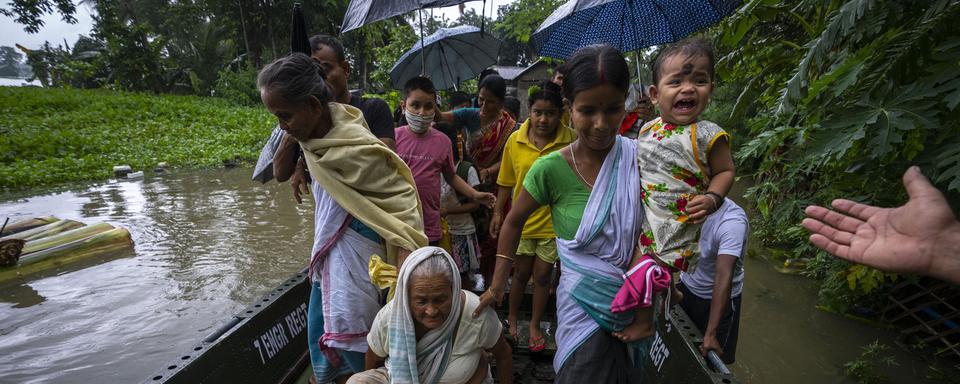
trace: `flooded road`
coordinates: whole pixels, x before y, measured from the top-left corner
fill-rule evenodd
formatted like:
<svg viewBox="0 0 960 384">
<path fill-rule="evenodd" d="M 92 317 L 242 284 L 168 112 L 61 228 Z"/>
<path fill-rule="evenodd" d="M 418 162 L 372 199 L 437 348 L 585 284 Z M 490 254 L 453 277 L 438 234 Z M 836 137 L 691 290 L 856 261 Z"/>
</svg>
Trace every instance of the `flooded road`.
<svg viewBox="0 0 960 384">
<path fill-rule="evenodd" d="M 49 215 L 91 223 L 102 221 L 129 229 L 135 242 L 135 250 L 108 256 L 0 288 L 0 383 L 117 383 L 140 382 L 213 331 L 235 313 L 306 265 L 313 232 L 312 203 L 296 206 L 289 185 L 261 184 L 250 181 L 250 169 L 182 171 L 138 181 L 123 181 L 36 196 L 0 198 L 0 217 L 23 218 Z M 923 383 L 927 365 L 898 350 L 893 343 L 894 334 L 815 309 L 816 289 L 811 280 L 776 273 L 768 261 L 748 257 L 738 362 L 731 367 L 743 383 L 853 383 L 843 375 L 843 364 L 860 356 L 861 347 L 877 339 L 893 348 L 899 366 L 885 372 L 896 382 Z"/>
</svg>

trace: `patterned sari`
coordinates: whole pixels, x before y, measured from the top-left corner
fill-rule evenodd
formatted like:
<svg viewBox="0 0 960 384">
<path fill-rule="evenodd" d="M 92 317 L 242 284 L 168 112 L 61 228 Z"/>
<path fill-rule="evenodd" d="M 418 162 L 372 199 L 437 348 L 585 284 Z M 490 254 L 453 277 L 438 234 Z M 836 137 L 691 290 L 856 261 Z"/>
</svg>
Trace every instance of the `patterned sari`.
<svg viewBox="0 0 960 384">
<path fill-rule="evenodd" d="M 501 111 L 501 116 L 498 120 L 486 127 L 481 127 L 478 133 L 471 134 L 469 140 L 468 146 L 471 157 L 478 168 L 487 168 L 499 162 L 506 142 L 516 124 L 515 120 L 505 111 Z"/>
<path fill-rule="evenodd" d="M 649 255 L 677 269 L 692 272 L 699 255 L 698 239 L 700 226 L 688 222 L 686 206 L 693 197 L 706 191 L 711 174 L 707 160 L 711 148 L 718 139 L 730 136 L 722 129 L 710 121 L 701 121 L 684 126 L 665 123 L 658 117 L 644 125 L 637 138 L 638 158 L 641 177 L 641 195 L 646 212 L 646 219 L 639 243 L 644 254 Z"/>
</svg>

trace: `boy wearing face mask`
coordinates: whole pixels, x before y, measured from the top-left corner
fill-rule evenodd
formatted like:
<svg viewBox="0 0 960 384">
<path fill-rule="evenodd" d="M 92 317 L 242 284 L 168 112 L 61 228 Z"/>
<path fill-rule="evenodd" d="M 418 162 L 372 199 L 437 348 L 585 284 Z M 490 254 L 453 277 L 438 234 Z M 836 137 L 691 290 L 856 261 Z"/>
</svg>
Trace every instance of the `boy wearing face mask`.
<svg viewBox="0 0 960 384">
<path fill-rule="evenodd" d="M 404 99 L 400 105 L 408 124 L 395 129 L 397 153 L 409 167 L 412 172 L 422 206 L 425 232 L 431 245 L 437 245 L 441 237 L 440 217 L 441 177 L 459 193 L 481 204 L 492 206 L 496 200 L 492 193 L 478 192 L 455 173 L 451 141 L 446 135 L 431 127 L 436 113 L 436 90 L 431 80 L 423 77 L 414 77 L 404 85 Z"/>
</svg>

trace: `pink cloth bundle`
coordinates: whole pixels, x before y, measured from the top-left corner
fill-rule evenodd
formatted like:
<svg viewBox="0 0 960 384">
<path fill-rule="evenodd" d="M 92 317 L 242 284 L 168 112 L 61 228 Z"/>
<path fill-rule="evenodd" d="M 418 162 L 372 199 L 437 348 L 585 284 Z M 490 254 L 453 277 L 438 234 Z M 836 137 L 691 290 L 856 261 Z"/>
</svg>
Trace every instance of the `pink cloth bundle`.
<svg viewBox="0 0 960 384">
<path fill-rule="evenodd" d="M 670 286 L 671 275 L 668 269 L 659 265 L 650 255 L 644 255 L 638 264 L 632 268 L 623 275 L 624 282 L 611 304 L 611 312 L 616 313 L 622 313 L 640 307 L 650 307 L 653 302 L 653 294 Z"/>
</svg>

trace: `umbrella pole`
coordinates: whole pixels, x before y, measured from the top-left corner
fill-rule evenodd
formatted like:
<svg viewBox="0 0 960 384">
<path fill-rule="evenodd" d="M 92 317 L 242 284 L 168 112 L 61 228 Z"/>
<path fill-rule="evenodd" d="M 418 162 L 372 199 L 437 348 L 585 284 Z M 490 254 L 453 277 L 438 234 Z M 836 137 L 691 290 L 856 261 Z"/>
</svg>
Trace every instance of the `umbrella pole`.
<svg viewBox="0 0 960 384">
<path fill-rule="evenodd" d="M 640 50 L 636 50 L 638 51 L 635 51 L 636 57 L 636 62 L 637 80 L 642 90 L 643 85 L 640 68 L 641 59 Z"/>
<path fill-rule="evenodd" d="M 420 38 L 421 36 L 420 42 L 421 48 L 420 52 L 421 58 L 421 77 L 425 77 L 425 61 L 424 42 L 423 17 L 422 13 L 422 9 L 419 9 L 418 12 L 420 20 Z"/>
</svg>

